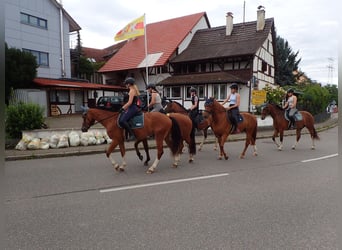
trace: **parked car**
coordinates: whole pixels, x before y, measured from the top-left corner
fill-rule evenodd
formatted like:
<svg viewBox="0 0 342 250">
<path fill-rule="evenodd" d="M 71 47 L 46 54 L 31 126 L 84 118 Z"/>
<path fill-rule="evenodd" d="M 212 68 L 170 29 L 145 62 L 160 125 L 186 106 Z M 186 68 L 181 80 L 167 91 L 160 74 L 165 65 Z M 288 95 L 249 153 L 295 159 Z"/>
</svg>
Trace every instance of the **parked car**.
<svg viewBox="0 0 342 250">
<path fill-rule="evenodd" d="M 124 97 L 122 96 L 103 96 L 98 99 L 96 106 L 99 108 L 112 111 L 118 112 L 123 105 L 124 103 Z"/>
<path fill-rule="evenodd" d="M 127 102 L 128 98 L 128 95 L 123 95 L 125 96 L 105 96 L 99 97 L 99 98 L 96 105 L 99 108 L 116 112 L 118 112 L 125 102 Z M 147 108 L 147 94 L 146 92 L 142 92 L 139 97 L 141 101 L 141 105 L 142 110 L 146 110 Z"/>
</svg>

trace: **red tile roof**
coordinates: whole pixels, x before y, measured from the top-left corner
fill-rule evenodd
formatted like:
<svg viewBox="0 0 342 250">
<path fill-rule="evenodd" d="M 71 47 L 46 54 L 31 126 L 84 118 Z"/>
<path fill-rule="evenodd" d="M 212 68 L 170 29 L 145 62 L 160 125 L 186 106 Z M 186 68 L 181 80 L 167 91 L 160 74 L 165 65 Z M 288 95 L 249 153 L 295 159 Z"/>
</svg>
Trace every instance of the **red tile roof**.
<svg viewBox="0 0 342 250">
<path fill-rule="evenodd" d="M 208 19 L 205 12 L 199 13 L 163 21 L 149 24 L 146 25 L 145 33 L 147 36 L 147 46 L 148 54 L 162 53 L 159 59 L 154 63 L 154 66 L 160 66 L 165 65 L 177 48 L 186 37 L 191 30 L 199 21 L 204 16 L 209 28 L 210 26 Z M 98 72 L 108 72 L 139 68 L 139 65 L 145 58 L 145 49 L 144 36 L 140 36 L 127 42 Z M 142 68 L 146 66 L 140 66 Z"/>
<path fill-rule="evenodd" d="M 91 58 L 95 59 L 96 62 L 103 62 L 108 61 L 108 59 L 118 51 L 119 51 L 122 46 L 127 42 L 125 41 L 118 43 L 103 49 L 98 49 L 86 47 L 82 47 L 82 55 L 87 58 Z"/>
<path fill-rule="evenodd" d="M 108 85 L 91 83 L 79 81 L 69 80 L 56 79 L 44 78 L 36 78 L 32 81 L 37 85 L 43 87 L 50 87 L 70 89 L 84 89 L 101 90 L 122 91 L 127 91 L 127 87 L 121 86 Z"/>
</svg>

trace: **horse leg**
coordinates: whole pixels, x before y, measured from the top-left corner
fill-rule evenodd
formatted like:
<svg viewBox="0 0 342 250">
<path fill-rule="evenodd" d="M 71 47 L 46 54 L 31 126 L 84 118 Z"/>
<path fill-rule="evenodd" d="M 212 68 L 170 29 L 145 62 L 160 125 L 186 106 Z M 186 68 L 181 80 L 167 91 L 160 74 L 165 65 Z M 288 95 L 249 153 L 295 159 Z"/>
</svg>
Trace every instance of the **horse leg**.
<svg viewBox="0 0 342 250">
<path fill-rule="evenodd" d="M 201 151 L 205 141 L 207 137 L 207 128 L 203 129 L 205 130 L 202 130 L 203 137 L 201 142 L 199 146 L 199 151 Z"/>
<path fill-rule="evenodd" d="M 225 152 L 224 149 L 224 145 L 226 140 L 228 136 L 229 135 L 224 135 L 226 136 L 222 136 L 219 138 L 218 139 L 220 150 L 219 158 L 217 159 L 221 160 L 222 158 L 223 156 L 226 161 L 229 158 Z"/>
<path fill-rule="evenodd" d="M 136 153 L 138 157 L 141 161 L 143 160 L 143 156 L 141 154 L 139 150 L 138 145 L 141 141 L 142 140 L 137 140 L 136 142 L 135 140 L 134 146 Z"/>
<path fill-rule="evenodd" d="M 283 148 L 283 140 L 284 130 L 281 130 L 279 131 L 280 143 L 278 147 L 278 149 L 280 152 Z"/>
<path fill-rule="evenodd" d="M 295 143 L 292 147 L 293 150 L 295 150 L 296 146 L 297 146 L 299 141 L 301 137 L 301 128 L 297 127 L 296 132 L 296 142 Z"/>
<path fill-rule="evenodd" d="M 248 135 L 246 135 L 245 146 L 241 154 L 240 155 L 240 159 L 243 159 L 245 157 L 245 153 L 250 143 L 250 139 Z"/>
<path fill-rule="evenodd" d="M 274 132 L 272 136 L 272 140 L 276 145 L 279 149 L 280 145 L 280 144 L 277 143 L 276 138 L 279 132 L 278 130 L 274 130 Z"/>
<path fill-rule="evenodd" d="M 143 139 L 143 144 L 146 155 L 146 159 L 144 163 L 144 166 L 148 166 L 148 162 L 150 161 L 150 157 L 148 143 L 147 139 L 145 139 L 144 141 Z"/>
<path fill-rule="evenodd" d="M 159 162 L 161 157 L 163 154 L 163 138 L 161 136 L 155 135 L 155 137 L 157 148 L 157 156 L 154 161 L 153 163 L 148 169 L 146 173 L 150 174 L 154 173 L 155 170 Z"/>
<path fill-rule="evenodd" d="M 123 142 L 117 143 L 116 140 L 112 140 L 112 142 L 106 151 L 106 155 L 108 159 L 109 158 L 112 164 L 115 169 L 115 170 L 124 171 L 124 169 L 127 164 L 125 160 L 125 147 Z M 118 144 L 119 144 L 121 155 L 123 160 L 121 165 L 119 165 L 111 155 L 111 154 L 114 150 Z"/>
</svg>

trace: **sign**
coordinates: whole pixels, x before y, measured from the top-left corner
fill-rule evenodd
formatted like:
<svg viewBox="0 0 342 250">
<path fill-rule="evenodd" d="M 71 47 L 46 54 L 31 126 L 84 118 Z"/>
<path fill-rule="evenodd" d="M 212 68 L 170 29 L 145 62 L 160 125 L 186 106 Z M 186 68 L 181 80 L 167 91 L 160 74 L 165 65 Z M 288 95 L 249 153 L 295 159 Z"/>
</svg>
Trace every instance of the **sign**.
<svg viewBox="0 0 342 250">
<path fill-rule="evenodd" d="M 266 91 L 264 90 L 252 90 L 252 104 L 255 105 L 260 105 L 266 102 Z"/>
</svg>

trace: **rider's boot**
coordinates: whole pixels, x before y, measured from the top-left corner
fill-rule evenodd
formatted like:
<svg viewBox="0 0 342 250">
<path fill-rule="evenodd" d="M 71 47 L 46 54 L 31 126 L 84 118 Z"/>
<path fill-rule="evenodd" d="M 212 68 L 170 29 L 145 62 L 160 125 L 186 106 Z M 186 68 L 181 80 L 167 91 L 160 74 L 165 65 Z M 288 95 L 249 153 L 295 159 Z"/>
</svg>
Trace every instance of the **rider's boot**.
<svg viewBox="0 0 342 250">
<path fill-rule="evenodd" d="M 122 122 L 121 125 L 129 134 L 129 138 L 127 138 L 127 141 L 132 141 L 136 139 L 133 131 L 129 125 L 128 122 Z"/>
</svg>

